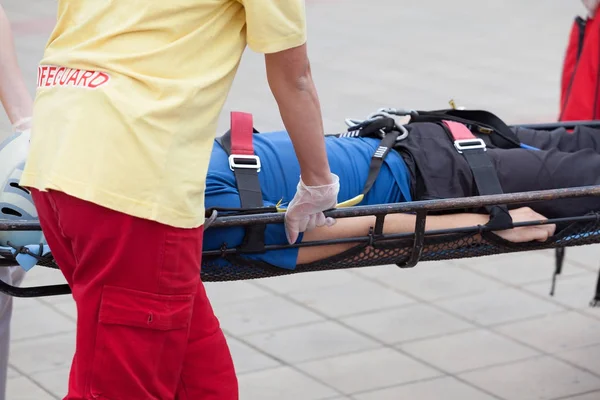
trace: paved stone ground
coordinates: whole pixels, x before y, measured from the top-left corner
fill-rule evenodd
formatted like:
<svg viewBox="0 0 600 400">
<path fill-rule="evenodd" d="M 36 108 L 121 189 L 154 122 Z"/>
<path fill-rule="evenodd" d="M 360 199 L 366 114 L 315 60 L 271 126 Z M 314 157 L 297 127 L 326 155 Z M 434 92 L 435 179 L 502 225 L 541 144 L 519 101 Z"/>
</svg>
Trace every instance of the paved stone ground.
<svg viewBox="0 0 600 400">
<path fill-rule="evenodd" d="M 600 397 L 600 311 L 586 307 L 594 287 L 600 247 L 568 249 L 566 269 L 554 298 L 547 296 L 553 265 L 553 252 L 540 252 L 450 262 L 424 263 L 414 270 L 402 271 L 389 266 L 232 283 L 208 284 L 209 294 L 228 337 L 238 369 L 242 400 L 323 399 L 385 400 L 390 399 L 532 400 L 549 399 L 594 400 Z M 490 109 L 511 122 L 551 121 L 556 117 L 561 61 L 572 18 L 583 9 L 577 0 L 510 0 L 487 2 L 472 0 L 401 2 L 397 0 L 308 0 L 311 57 L 328 131 L 341 129 L 344 117 L 361 117 L 381 106 L 428 108 L 445 107 L 452 96 L 464 105 Z M 74 340 L 75 308 L 69 297 L 16 300 L 9 388 L 10 400 L 42 400 L 63 398 Z M 4 0 L 16 32 L 20 59 L 33 94 L 36 67 L 52 24 L 55 2 L 47 0 Z M 253 112 L 259 130 L 279 129 L 282 125 L 267 86 L 261 57 L 247 53 L 220 122 L 225 130 L 228 110 L 239 109 Z M 39 268 L 28 275 L 26 285 L 62 282 L 59 273 Z M 2 118 L 0 128 L 5 131 L 9 125 Z"/>
</svg>

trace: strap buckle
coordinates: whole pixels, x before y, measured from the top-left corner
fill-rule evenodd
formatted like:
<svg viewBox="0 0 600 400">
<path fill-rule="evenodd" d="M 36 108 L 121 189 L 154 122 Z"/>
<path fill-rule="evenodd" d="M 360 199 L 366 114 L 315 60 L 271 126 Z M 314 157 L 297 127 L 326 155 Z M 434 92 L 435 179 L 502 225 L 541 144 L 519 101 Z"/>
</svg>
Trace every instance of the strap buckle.
<svg viewBox="0 0 600 400">
<path fill-rule="evenodd" d="M 261 169 L 261 164 L 259 156 L 254 155 L 238 155 L 233 154 L 228 157 L 229 162 L 229 166 L 232 171 L 234 171 L 234 168 L 249 169 L 254 169 L 259 173 Z M 240 162 L 237 161 L 240 160 Z"/>
<path fill-rule="evenodd" d="M 459 139 L 454 141 L 454 146 L 461 155 L 465 151 L 469 150 L 482 149 L 485 151 L 487 150 L 485 142 L 479 138 L 473 138 L 469 139 Z"/>
<path fill-rule="evenodd" d="M 402 122 L 396 117 L 401 116 L 413 115 L 417 112 L 413 110 L 398 110 L 390 108 L 382 108 L 371 114 L 364 120 L 353 119 L 349 118 L 345 119 L 346 125 L 350 128 L 355 128 L 359 129 L 368 123 L 378 118 L 390 118 L 394 120 L 395 129 L 400 133 L 396 139 L 396 143 L 405 139 L 409 133 Z M 379 139 L 383 139 L 387 133 L 380 129 Z"/>
</svg>

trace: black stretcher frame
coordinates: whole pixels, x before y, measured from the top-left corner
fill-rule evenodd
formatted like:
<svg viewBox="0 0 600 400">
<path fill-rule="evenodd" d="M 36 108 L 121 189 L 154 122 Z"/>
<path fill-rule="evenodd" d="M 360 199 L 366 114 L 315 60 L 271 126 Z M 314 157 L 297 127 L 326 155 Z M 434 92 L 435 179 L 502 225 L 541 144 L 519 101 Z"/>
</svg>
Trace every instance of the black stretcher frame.
<svg viewBox="0 0 600 400">
<path fill-rule="evenodd" d="M 365 246 L 393 245 L 400 240 L 411 250 L 396 265 L 401 268 L 412 268 L 422 260 L 424 248 L 428 245 L 427 238 L 434 237 L 442 238 L 446 235 L 461 235 L 486 234 L 490 228 L 478 226 L 430 231 L 425 231 L 425 224 L 428 214 L 449 211 L 480 209 L 485 206 L 505 204 L 514 205 L 570 198 L 600 196 L 600 185 L 593 186 L 482 196 L 351 207 L 327 211 L 325 215 L 338 219 L 363 216 L 376 216 L 376 224 L 367 236 L 306 242 L 290 245 L 266 245 L 264 251 L 293 247 L 304 247 L 350 243 Z M 592 232 L 579 231 L 578 235 L 584 235 L 584 239 L 565 244 L 559 240 L 509 246 L 490 254 L 495 254 L 553 248 L 557 251 L 557 272 L 562 266 L 565 247 L 595 243 L 600 243 L 600 209 L 597 213 L 573 217 L 514 223 L 514 227 L 548 224 L 581 224 L 586 227 L 593 227 Z M 203 250 L 202 280 L 206 282 L 262 278 L 272 276 L 329 269 L 327 267 L 313 268 L 303 268 L 299 265 L 296 270 L 268 269 L 236 278 L 235 271 L 226 276 L 220 275 L 215 266 L 205 265 L 205 260 L 238 255 L 238 249 L 225 247 L 219 250 Z M 275 212 L 217 216 L 208 229 L 234 227 L 244 227 L 263 224 L 280 224 L 284 222 L 284 214 Z M 10 285 L 0 280 L 0 292 L 15 297 L 38 297 L 62 295 L 71 293 L 69 286 L 65 284 L 30 287 L 18 287 Z M 416 215 L 414 233 L 382 234 L 383 221 L 388 214 L 411 213 Z M 573 129 L 577 126 L 600 127 L 600 121 L 574 121 L 570 122 L 517 125 L 525 128 L 543 130 L 551 130 L 559 128 Z M 13 231 L 42 230 L 38 222 L 0 221 L 0 231 Z M 17 265 L 11 253 L 0 253 L 0 268 Z M 38 263 L 39 267 L 59 268 L 51 259 Z M 442 256 L 438 260 L 462 257 L 458 257 Z M 488 254 L 473 254 L 466 257 L 475 257 Z M 382 265 L 371 262 L 364 266 Z"/>
</svg>

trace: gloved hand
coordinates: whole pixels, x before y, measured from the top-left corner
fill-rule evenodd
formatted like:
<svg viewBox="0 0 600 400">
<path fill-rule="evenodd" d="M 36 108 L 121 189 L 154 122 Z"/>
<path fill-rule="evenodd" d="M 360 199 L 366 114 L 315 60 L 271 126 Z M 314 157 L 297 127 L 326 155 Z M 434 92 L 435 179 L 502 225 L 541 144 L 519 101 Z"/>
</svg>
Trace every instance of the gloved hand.
<svg viewBox="0 0 600 400">
<path fill-rule="evenodd" d="M 330 226 L 334 224 L 336 220 L 324 216 L 323 211 L 334 208 L 337 203 L 337 198 L 339 190 L 339 176 L 332 174 L 333 183 L 328 185 L 316 186 L 306 186 L 301 178 L 297 188 L 297 192 L 287 208 L 285 215 L 285 227 L 287 240 L 291 244 L 295 243 L 300 233 L 325 225 Z"/>
</svg>

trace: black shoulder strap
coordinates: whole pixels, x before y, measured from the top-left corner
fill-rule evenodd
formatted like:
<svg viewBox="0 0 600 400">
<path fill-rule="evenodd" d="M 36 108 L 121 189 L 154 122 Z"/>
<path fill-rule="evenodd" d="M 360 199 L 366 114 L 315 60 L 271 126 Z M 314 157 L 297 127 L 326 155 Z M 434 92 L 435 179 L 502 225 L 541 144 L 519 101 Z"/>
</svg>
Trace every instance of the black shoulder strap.
<svg viewBox="0 0 600 400">
<path fill-rule="evenodd" d="M 447 120 L 443 120 L 441 124 L 450 137 L 454 142 L 455 149 L 464 156 L 472 172 L 479 195 L 490 195 L 503 193 L 501 185 L 499 181 L 497 173 L 486 151 L 485 143 L 480 139 L 475 137 L 468 128 L 461 124 L 454 121 Z M 506 205 L 494 205 L 485 207 L 490 215 L 490 220 L 486 225 L 494 230 L 501 230 L 513 228 L 513 222 Z"/>
<path fill-rule="evenodd" d="M 254 154 L 253 145 L 253 134 L 259 132 L 253 127 L 252 114 L 238 112 L 231 112 L 231 128 L 223 135 L 215 139 L 222 147 L 229 156 L 229 165 L 234 173 L 242 209 L 256 209 L 264 206 L 258 174 L 261 168 L 260 159 Z M 264 236 L 266 225 L 253 225 L 246 228 L 246 233 L 240 249 L 245 252 L 259 252 L 264 251 L 265 243 Z"/>
<path fill-rule="evenodd" d="M 370 120 L 349 128 L 347 132 L 333 135 L 326 135 L 341 138 L 352 138 L 367 137 L 380 139 L 380 143 L 371 158 L 368 175 L 364 186 L 361 195 L 365 196 L 370 190 L 375 183 L 384 161 L 386 157 L 395 146 L 397 141 L 401 135 L 405 133 L 400 131 L 393 118 L 387 117 L 383 117 Z"/>
<path fill-rule="evenodd" d="M 394 147 L 397 139 L 401 133 L 401 132 L 396 129 L 391 129 L 390 131 L 385 133 L 371 159 L 367 179 L 363 188 L 362 195 L 366 195 L 370 190 L 377 179 L 379 173 L 386 157 Z"/>
<path fill-rule="evenodd" d="M 516 135 L 507 124 L 502 121 L 499 117 L 487 111 L 479 110 L 471 110 L 445 109 L 444 110 L 426 111 L 417 111 L 416 115 L 411 115 L 411 122 L 441 122 L 443 119 L 461 123 L 469 127 L 478 134 L 488 136 L 493 145 L 500 148 L 513 148 L 520 147 L 520 141 Z"/>
</svg>

